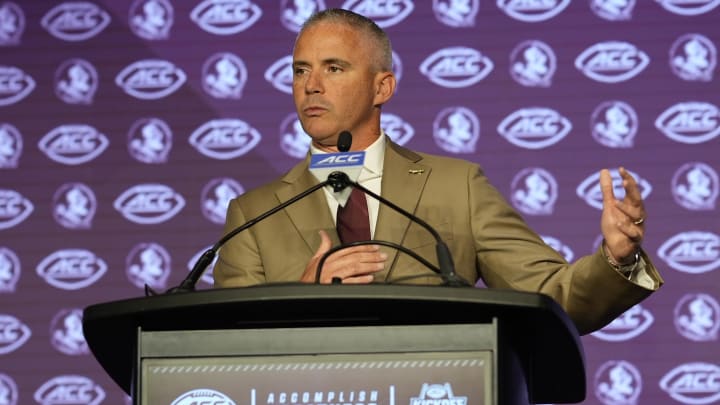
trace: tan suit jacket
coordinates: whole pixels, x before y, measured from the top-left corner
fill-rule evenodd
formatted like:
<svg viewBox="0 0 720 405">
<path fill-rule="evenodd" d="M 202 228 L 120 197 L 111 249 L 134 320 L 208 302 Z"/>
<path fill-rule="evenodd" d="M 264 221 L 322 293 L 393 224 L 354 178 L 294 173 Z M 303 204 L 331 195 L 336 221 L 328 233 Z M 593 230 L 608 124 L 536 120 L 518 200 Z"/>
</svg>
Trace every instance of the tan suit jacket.
<svg viewBox="0 0 720 405">
<path fill-rule="evenodd" d="M 570 265 L 531 230 L 517 213 L 488 181 L 478 166 L 463 160 L 417 153 L 394 144 L 388 139 L 385 155 L 382 182 L 382 196 L 426 221 L 438 231 L 451 250 L 457 273 L 472 283 L 481 279 L 488 287 L 538 292 L 551 296 L 567 311 L 582 334 L 598 329 L 653 292 L 631 282 L 611 267 L 599 252 L 581 258 Z M 323 192 L 318 191 L 271 216 L 230 240 L 221 250 L 214 272 L 216 287 L 233 287 L 265 283 L 298 281 L 320 242 L 319 229 L 327 231 L 336 245 L 340 242 Z M 225 232 L 229 231 L 318 183 L 308 169 L 309 158 L 293 168 L 283 177 L 234 199 L 228 209 Z M 435 241 L 426 230 L 381 203 L 374 239 L 394 242 L 413 250 L 436 265 Z M 441 282 L 431 271 L 408 255 L 383 247 L 389 256 L 387 269 L 376 276 L 376 282 L 387 282 L 413 275 L 428 275 L 406 281 L 425 284 Z M 648 258 L 644 257 L 648 272 L 658 288 L 663 282 Z"/>
</svg>

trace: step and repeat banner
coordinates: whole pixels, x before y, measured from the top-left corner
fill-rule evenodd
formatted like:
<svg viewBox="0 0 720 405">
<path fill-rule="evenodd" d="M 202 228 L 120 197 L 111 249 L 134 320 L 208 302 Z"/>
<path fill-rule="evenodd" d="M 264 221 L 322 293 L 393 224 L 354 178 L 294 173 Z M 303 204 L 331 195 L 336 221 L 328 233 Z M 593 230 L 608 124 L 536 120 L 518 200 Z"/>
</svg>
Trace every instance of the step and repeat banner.
<svg viewBox="0 0 720 405">
<path fill-rule="evenodd" d="M 618 195 L 622 195 L 617 168 L 625 165 L 637 178 L 648 209 L 646 249 L 668 283 L 660 291 L 601 330 L 582 338 L 586 350 L 588 395 L 585 404 L 708 404 L 720 402 L 720 214 L 718 208 L 720 157 L 720 85 L 717 62 L 720 33 L 720 0 L 427 0 L 319 0 L 315 1 L 187 0 L 82 1 L 0 0 L 0 404 L 127 404 L 128 398 L 107 376 L 89 352 L 81 330 L 82 308 L 95 303 L 142 296 L 145 284 L 159 292 L 179 284 L 199 255 L 220 237 L 228 200 L 280 175 L 304 157 L 310 144 L 295 115 L 291 94 L 291 52 L 298 28 L 314 10 L 342 6 L 372 18 L 392 37 L 399 87 L 381 119 L 386 133 L 397 142 L 420 151 L 458 157 L 480 163 L 491 180 L 540 235 L 570 261 L 593 251 L 600 244 L 600 168 L 611 167 Z M 429 397 L 418 390 L 418 399 L 458 401 L 468 396 L 442 381 L 424 382 L 438 385 Z M 257 399 L 261 403 L 310 404 L 315 397 L 289 395 Z M 199 288 L 212 288 L 211 268 Z M 371 396 L 357 396 L 353 403 L 373 403 Z"/>
</svg>

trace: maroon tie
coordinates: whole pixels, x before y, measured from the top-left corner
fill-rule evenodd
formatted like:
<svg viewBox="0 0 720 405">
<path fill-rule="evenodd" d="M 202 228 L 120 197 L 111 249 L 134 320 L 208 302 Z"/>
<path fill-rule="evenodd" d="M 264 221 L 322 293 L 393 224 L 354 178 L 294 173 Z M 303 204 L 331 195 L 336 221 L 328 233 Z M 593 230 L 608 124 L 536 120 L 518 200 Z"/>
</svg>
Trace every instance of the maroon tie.
<svg viewBox="0 0 720 405">
<path fill-rule="evenodd" d="M 338 206 L 337 217 L 337 231 L 342 243 L 346 244 L 358 241 L 365 241 L 371 238 L 367 203 L 366 198 L 363 192 L 354 187 L 345 206 L 346 207 Z"/>
</svg>

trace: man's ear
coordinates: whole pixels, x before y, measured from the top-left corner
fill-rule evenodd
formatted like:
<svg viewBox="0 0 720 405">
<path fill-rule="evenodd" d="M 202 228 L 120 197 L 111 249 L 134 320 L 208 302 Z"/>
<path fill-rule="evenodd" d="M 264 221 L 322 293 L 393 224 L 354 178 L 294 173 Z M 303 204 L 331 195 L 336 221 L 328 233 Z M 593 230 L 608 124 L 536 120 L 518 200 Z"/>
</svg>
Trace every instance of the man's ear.
<svg viewBox="0 0 720 405">
<path fill-rule="evenodd" d="M 376 90 L 374 102 L 374 105 L 378 106 L 382 105 L 388 101 L 394 94 L 396 87 L 396 80 L 393 72 L 388 71 L 386 72 L 381 72 L 376 75 Z"/>
</svg>

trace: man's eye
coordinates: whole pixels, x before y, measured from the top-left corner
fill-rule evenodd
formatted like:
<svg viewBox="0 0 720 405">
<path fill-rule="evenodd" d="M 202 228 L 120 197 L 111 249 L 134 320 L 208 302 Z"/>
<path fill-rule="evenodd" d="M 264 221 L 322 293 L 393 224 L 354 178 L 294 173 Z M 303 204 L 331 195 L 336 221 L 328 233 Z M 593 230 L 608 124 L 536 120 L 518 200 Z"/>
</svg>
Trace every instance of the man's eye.
<svg viewBox="0 0 720 405">
<path fill-rule="evenodd" d="M 330 66 L 329 69 L 329 71 L 334 73 L 341 72 L 342 70 L 342 68 L 338 66 Z"/>
<path fill-rule="evenodd" d="M 294 75 L 297 76 L 303 75 L 307 70 L 303 68 L 295 68 L 294 71 Z"/>
</svg>

